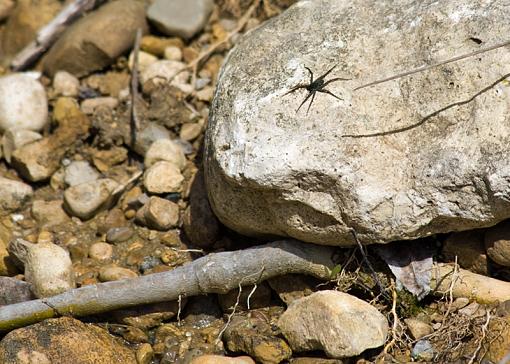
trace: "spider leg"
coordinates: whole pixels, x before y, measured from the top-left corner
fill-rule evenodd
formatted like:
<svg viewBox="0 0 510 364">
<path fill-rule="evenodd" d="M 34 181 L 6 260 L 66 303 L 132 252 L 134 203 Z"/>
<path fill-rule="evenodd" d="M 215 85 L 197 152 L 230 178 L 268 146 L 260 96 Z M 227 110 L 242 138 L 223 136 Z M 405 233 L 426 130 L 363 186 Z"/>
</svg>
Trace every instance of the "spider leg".
<svg viewBox="0 0 510 364">
<path fill-rule="evenodd" d="M 337 64 L 335 65 L 325 73 L 321 76 L 320 75 L 319 79 L 323 79 L 333 71 L 333 68 L 334 70 L 337 66 Z"/>
<path fill-rule="evenodd" d="M 346 81 L 351 79 L 343 78 L 334 78 L 332 79 L 331 79 L 327 81 L 323 84 L 323 88 L 324 87 L 333 82 L 340 81 Z"/>
<path fill-rule="evenodd" d="M 281 96 L 285 96 L 291 93 L 296 91 L 296 90 L 305 88 L 309 85 L 302 84 L 298 84 L 298 85 L 294 87 L 289 91 L 287 92 L 283 95 Z"/>
<path fill-rule="evenodd" d="M 320 89 L 322 90 L 316 90 L 319 92 L 326 93 L 338 99 L 339 100 L 343 100 L 343 99 L 337 96 L 328 90 L 324 89 Z"/>
<path fill-rule="evenodd" d="M 309 68 L 305 66 L 305 67 L 308 71 L 310 74 L 310 84 L 312 84 L 314 80 L 313 79 L 313 72 L 309 69 L 311 68 Z"/>
<path fill-rule="evenodd" d="M 300 105 L 296 111 L 296 114 L 302 106 L 311 96 L 315 94 L 314 92 L 310 92 L 303 101 Z"/>
<path fill-rule="evenodd" d="M 316 93 L 317 92 L 313 92 L 312 95 L 313 95 L 308 107 L 307 110 L 306 114 L 308 115 L 308 113 L 314 100 Z"/>
</svg>

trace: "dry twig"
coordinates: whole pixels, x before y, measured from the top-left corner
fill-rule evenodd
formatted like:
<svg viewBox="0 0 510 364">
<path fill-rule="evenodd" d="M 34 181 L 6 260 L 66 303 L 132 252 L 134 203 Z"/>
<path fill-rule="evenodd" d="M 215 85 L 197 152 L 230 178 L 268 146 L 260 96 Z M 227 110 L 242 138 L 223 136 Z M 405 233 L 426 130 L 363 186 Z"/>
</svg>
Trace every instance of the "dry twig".
<svg viewBox="0 0 510 364">
<path fill-rule="evenodd" d="M 131 95 L 130 121 L 131 141 L 131 145 L 134 149 L 136 142 L 136 138 L 137 132 L 140 128 L 140 123 L 138 117 L 136 108 L 136 104 L 139 98 L 139 80 L 138 69 L 139 55 L 140 45 L 142 34 L 142 29 L 138 28 L 136 33 L 134 45 L 133 50 L 133 63 L 131 73 L 130 87 Z"/>
<path fill-rule="evenodd" d="M 109 282 L 81 287 L 52 297 L 0 307 L 0 331 L 6 331 L 57 316 L 56 309 L 61 315 L 84 316 L 145 304 L 176 300 L 181 294 L 187 297 L 209 293 L 226 293 L 240 285 L 252 285 L 273 277 L 288 274 L 307 274 L 323 280 L 329 279 L 334 263 L 331 259 L 335 248 L 302 243 L 291 240 L 284 240 L 240 251 L 213 253 L 170 271 L 143 276 L 132 279 Z"/>
</svg>

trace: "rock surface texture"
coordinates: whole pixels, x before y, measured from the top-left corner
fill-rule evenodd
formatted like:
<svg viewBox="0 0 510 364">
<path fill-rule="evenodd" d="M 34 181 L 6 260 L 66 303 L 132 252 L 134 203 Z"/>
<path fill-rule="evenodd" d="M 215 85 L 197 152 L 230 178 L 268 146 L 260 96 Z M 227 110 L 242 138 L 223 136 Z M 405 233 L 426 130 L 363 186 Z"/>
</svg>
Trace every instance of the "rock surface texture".
<svg viewBox="0 0 510 364">
<path fill-rule="evenodd" d="M 400 239 L 411 239 L 435 233 L 464 230 L 492 225 L 510 216 L 510 160 L 506 151 L 510 138 L 510 88 L 502 80 L 509 71 L 510 51 L 505 48 L 363 89 L 354 89 L 369 82 L 486 47 L 506 40 L 510 27 L 504 20 L 510 15 L 510 1 L 497 2 L 450 0 L 440 2 L 429 0 L 412 2 L 401 0 L 389 2 L 323 0 L 300 2 L 240 40 L 222 69 L 208 124 L 206 148 L 206 180 L 212 208 L 223 223 L 244 234 L 263 236 L 280 235 L 322 244 L 353 245 L 350 229 L 355 227 L 362 243 L 382 243 Z M 297 108 L 307 95 L 305 88 L 285 96 L 293 87 L 310 81 L 305 65 L 318 77 L 333 66 L 337 66 L 326 78 L 351 78 L 326 85 L 326 89 L 339 96 L 339 100 L 325 93 L 317 93 L 308 114 L 306 104 L 296 113 Z"/>
</svg>

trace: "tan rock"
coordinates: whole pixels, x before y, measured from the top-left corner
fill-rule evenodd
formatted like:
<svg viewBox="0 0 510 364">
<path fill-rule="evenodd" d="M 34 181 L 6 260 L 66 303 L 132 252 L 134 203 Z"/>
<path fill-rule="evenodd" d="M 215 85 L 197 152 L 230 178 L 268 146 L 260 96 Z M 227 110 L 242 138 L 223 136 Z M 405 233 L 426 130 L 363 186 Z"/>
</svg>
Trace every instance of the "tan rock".
<svg viewBox="0 0 510 364">
<path fill-rule="evenodd" d="M 144 225 L 157 230 L 167 230 L 178 225 L 179 219 L 179 207 L 176 203 L 154 196 L 137 212 L 137 220 Z"/>
<path fill-rule="evenodd" d="M 196 123 L 186 123 L 181 126 L 180 134 L 179 135 L 182 140 L 191 141 L 195 139 L 200 135 L 202 131 L 202 127 L 200 124 Z"/>
<path fill-rule="evenodd" d="M 321 291 L 293 302 L 278 320 L 278 325 L 293 350 L 298 352 L 305 351 L 320 350 L 325 352 L 328 357 L 335 358 L 343 358 L 358 355 L 368 349 L 383 346 L 388 333 L 388 323 L 384 315 L 368 303 L 348 294 L 337 291 Z"/>
<path fill-rule="evenodd" d="M 5 336 L 0 343 L 0 363 L 21 364 L 34 363 L 43 364 L 62 363 L 85 364 L 109 364 L 114 363 L 137 364 L 134 353 L 106 331 L 92 324 L 85 324 L 68 316 L 56 319 L 49 319 L 39 323 L 12 331 Z"/>
<path fill-rule="evenodd" d="M 168 139 L 156 139 L 150 146 L 145 155 L 144 162 L 146 167 L 149 167 L 159 161 L 165 161 L 173 163 L 177 167 L 181 170 L 185 167 L 186 163 L 186 159 L 182 149 L 180 145 L 173 141 Z"/>
<path fill-rule="evenodd" d="M 404 320 L 407 325 L 408 328 L 412 338 L 415 340 L 418 340 L 425 336 L 431 334 L 433 331 L 433 327 L 428 324 L 420 320 L 412 318 L 408 318 Z"/>
<path fill-rule="evenodd" d="M 164 161 L 159 161 L 150 167 L 145 173 L 143 183 L 148 192 L 157 194 L 164 193 L 179 192 L 181 191 L 184 178 L 180 172 L 179 168 L 172 163 Z"/>
<path fill-rule="evenodd" d="M 183 42 L 180 38 L 174 37 L 176 38 L 163 38 L 152 35 L 147 35 L 142 37 L 141 44 L 141 49 L 156 56 L 160 57 L 164 57 L 165 50 L 167 47 L 174 46 L 181 48 L 184 46 Z"/>
<path fill-rule="evenodd" d="M 112 266 L 113 267 L 105 267 L 100 270 L 99 274 L 99 278 L 102 282 L 113 281 L 117 280 L 134 278 L 138 276 L 136 273 L 129 269 L 125 268 Z"/>
</svg>

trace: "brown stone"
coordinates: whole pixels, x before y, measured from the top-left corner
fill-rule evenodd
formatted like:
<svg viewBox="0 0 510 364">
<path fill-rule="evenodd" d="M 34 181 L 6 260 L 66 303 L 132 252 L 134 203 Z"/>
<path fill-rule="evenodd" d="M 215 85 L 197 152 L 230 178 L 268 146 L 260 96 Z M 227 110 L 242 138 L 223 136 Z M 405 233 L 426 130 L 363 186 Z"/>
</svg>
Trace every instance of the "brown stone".
<svg viewBox="0 0 510 364">
<path fill-rule="evenodd" d="M 453 233 L 448 237 L 444 243 L 442 251 L 444 257 L 446 261 L 454 262 L 456 257 L 458 263 L 461 267 L 472 271 L 476 273 L 488 275 L 487 257 L 484 246 L 484 230 L 471 230 L 473 231 L 468 231 Z"/>
<path fill-rule="evenodd" d="M 107 66 L 114 62 L 116 58 L 132 47 L 137 29 L 141 28 L 145 31 L 147 27 L 143 3 L 132 0 L 119 0 L 106 4 L 83 18 L 71 26 L 53 46 L 43 60 L 43 67 L 45 72 L 52 76 L 59 70 L 65 70 L 79 77 L 83 76 Z"/>
<path fill-rule="evenodd" d="M 505 221 L 487 230 L 485 237 L 485 247 L 487 254 L 492 260 L 498 264 L 508 267 L 510 267 L 510 221 Z"/>
<path fill-rule="evenodd" d="M 37 324 L 15 330 L 7 334 L 0 343 L 0 362 L 14 364 L 39 363 L 108 364 L 113 363 L 136 364 L 136 360 L 132 350 L 123 345 L 105 330 L 90 324 L 86 324 L 71 318 L 63 317 L 56 319 L 49 319 Z"/>
</svg>

